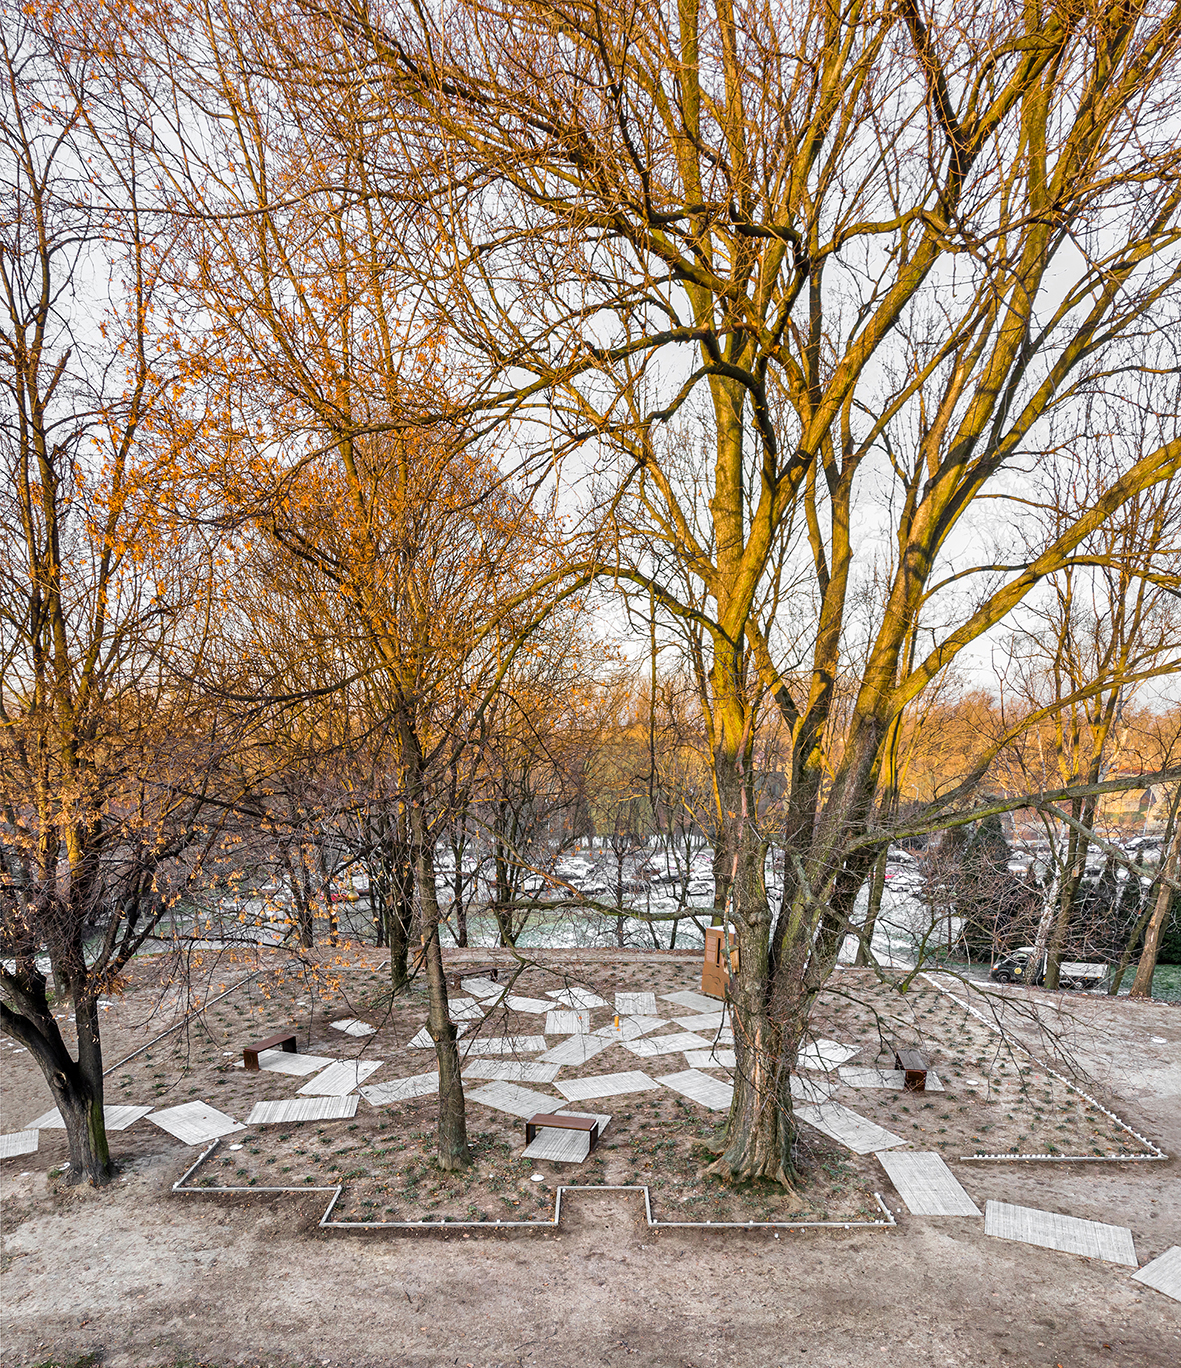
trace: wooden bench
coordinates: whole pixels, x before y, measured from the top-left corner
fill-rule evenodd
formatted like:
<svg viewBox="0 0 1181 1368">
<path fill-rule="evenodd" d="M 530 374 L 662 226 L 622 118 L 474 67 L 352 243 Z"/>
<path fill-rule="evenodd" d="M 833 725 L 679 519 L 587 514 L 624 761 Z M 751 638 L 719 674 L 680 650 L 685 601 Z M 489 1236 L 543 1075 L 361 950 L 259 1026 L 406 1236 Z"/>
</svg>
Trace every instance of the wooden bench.
<svg viewBox="0 0 1181 1368">
<path fill-rule="evenodd" d="M 243 1049 L 243 1063 L 246 1071 L 260 1071 L 258 1055 L 263 1051 L 277 1048 L 289 1053 L 297 1053 L 296 1034 L 279 1034 Z"/>
<path fill-rule="evenodd" d="M 588 1153 L 594 1149 L 599 1137 L 600 1120 L 587 1116 L 538 1113 L 526 1120 L 525 1130 L 526 1148 L 532 1143 L 538 1130 L 543 1128 L 564 1129 L 583 1131 L 589 1133 L 589 1146 Z"/>
<path fill-rule="evenodd" d="M 904 1091 L 925 1092 L 927 1074 L 929 1066 L 921 1052 L 914 1049 L 902 1049 L 894 1051 L 895 1070 L 904 1072 Z"/>
</svg>

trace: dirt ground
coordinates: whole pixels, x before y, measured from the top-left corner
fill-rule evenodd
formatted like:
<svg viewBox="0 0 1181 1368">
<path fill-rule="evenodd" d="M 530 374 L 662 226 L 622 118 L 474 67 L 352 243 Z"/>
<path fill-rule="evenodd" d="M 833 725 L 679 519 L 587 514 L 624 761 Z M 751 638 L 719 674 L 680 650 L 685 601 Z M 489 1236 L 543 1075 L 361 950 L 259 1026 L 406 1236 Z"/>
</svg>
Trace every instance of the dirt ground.
<svg viewBox="0 0 1181 1368">
<path fill-rule="evenodd" d="M 898 1217 L 896 1229 L 774 1232 L 648 1231 L 638 1194 L 585 1192 L 566 1196 L 560 1231 L 466 1234 L 320 1231 L 324 1195 L 173 1195 L 171 1185 L 198 1155 L 146 1122 L 111 1138 L 121 1175 L 107 1192 L 63 1188 L 49 1171 L 66 1157 L 61 1132 L 43 1132 L 42 1151 L 3 1162 L 2 1362 L 6 1365 L 322 1365 L 592 1365 L 865 1365 L 898 1356 L 915 1365 L 1171 1365 L 1181 1361 L 1181 1305 L 1130 1279 L 1130 1269 L 984 1236 L 982 1219 L 911 1217 L 881 1172 L 876 1185 Z M 1086 1090 L 1173 1156 L 1181 1150 L 1181 1007 L 1015 989 L 996 1005 L 1012 1030 L 1043 1054 L 1048 1030 L 1088 1079 Z M 1141 1265 L 1181 1240 L 1181 1163 L 960 1163 L 953 1135 L 937 1132 L 957 1176 L 980 1206 L 990 1197 L 1131 1227 Z M 111 1101 L 180 1102 L 193 1093 L 241 1117 L 247 1081 L 229 1071 L 213 1013 L 208 1038 L 188 1050 L 191 1075 L 162 1066 L 160 1047 L 112 1075 Z M 947 1003 L 926 985 L 909 1014 L 916 1036 L 951 1076 L 974 1077 L 984 1038 L 974 1026 L 947 1040 Z M 1023 1093 L 1024 1115 L 1003 1092 L 964 1126 L 987 1116 L 989 1145 L 1016 1132 L 1057 1132 L 1059 1108 L 1047 1111 L 1040 1073 Z M 3 1043 L 3 1130 L 14 1130 L 51 1104 L 35 1067 Z M 225 1036 L 257 1035 L 291 1008 L 288 1001 L 239 988 L 222 1007 Z M 621 986 L 643 988 L 652 980 L 692 987 L 692 962 L 680 956 L 608 956 Z M 111 1007 L 106 1057 L 117 1061 L 168 1024 L 138 1020 L 119 1003 Z M 326 1024 L 346 1011 L 307 991 L 313 1047 L 340 1057 L 342 1041 Z M 842 1089 L 838 1098 L 898 1130 L 904 1100 Z M 359 1017 L 376 1003 L 362 992 L 372 956 L 335 975 Z M 570 1167 L 544 1164 L 545 1182 L 531 1185 L 543 1209 L 558 1182 L 577 1182 Z M 574 1073 L 652 1066 L 615 1050 Z M 300 1080 L 277 1078 L 255 1097 L 291 1096 Z M 629 1156 L 632 1171 L 654 1185 L 662 1164 Z M 603 1100 L 603 1111 L 639 1113 L 638 1096 Z M 1089 1127 L 1106 1152 L 1119 1152 L 1121 1132 Z M 429 1121 L 419 1101 L 404 1112 L 421 1132 Z M 607 980 L 591 955 L 584 966 L 586 981 Z M 832 1016 L 832 1037 L 849 1038 L 850 1021 Z M 267 1163 L 266 1137 L 259 1136 L 257 1163 Z M 413 1011 L 395 1029 L 416 1028 Z M 874 1064 L 872 1048 L 853 1063 Z M 476 1127 L 492 1128 L 483 1108 Z"/>
</svg>

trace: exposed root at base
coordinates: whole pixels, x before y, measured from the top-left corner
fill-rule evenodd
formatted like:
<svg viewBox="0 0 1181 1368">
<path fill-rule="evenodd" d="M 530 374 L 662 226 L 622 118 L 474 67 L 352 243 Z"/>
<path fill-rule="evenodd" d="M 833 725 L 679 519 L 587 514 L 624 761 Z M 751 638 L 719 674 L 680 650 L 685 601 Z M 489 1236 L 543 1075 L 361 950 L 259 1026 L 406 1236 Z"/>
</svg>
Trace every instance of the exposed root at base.
<svg viewBox="0 0 1181 1368">
<path fill-rule="evenodd" d="M 795 1198 L 801 1197 L 793 1180 L 785 1166 L 770 1159 L 760 1164 L 737 1163 L 728 1158 L 727 1153 L 723 1153 L 703 1170 L 704 1175 L 718 1178 L 732 1184 L 751 1182 L 760 1179 L 768 1180 L 783 1188 L 786 1193 Z"/>
</svg>

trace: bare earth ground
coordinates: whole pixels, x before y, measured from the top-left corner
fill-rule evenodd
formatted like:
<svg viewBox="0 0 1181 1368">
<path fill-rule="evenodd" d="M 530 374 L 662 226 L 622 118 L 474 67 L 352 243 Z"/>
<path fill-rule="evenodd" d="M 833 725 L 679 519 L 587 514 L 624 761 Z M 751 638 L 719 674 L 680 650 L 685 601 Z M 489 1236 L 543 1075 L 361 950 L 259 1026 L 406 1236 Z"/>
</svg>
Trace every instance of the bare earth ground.
<svg viewBox="0 0 1181 1368">
<path fill-rule="evenodd" d="M 67 1156 L 62 1132 L 43 1131 L 41 1152 L 3 1162 L 3 1364 L 146 1364 L 405 1365 L 614 1364 L 859 1365 L 898 1360 L 917 1365 L 1172 1365 L 1181 1360 L 1181 1305 L 1129 1279 L 1130 1269 L 984 1236 L 982 1219 L 910 1217 L 875 1161 L 815 1143 L 808 1154 L 810 1205 L 855 1219 L 867 1190 L 880 1190 L 900 1222 L 895 1230 L 756 1232 L 648 1231 L 637 1194 L 581 1193 L 567 1198 L 560 1232 L 392 1234 L 317 1230 L 325 1196 L 173 1196 L 169 1187 L 198 1155 L 146 1121 L 110 1138 L 122 1175 L 107 1192 L 63 1188 L 49 1172 Z M 1181 1240 L 1180 1163 L 1010 1164 L 959 1162 L 958 1154 L 1012 1149 L 1118 1153 L 1136 1145 L 1024 1056 L 997 1050 L 997 1037 L 924 982 L 905 1005 L 846 975 L 858 1005 L 838 996 L 824 1005 L 823 1033 L 867 1045 L 853 1065 L 886 1062 L 865 1003 L 881 1011 L 890 1040 L 924 1045 L 949 1089 L 917 1103 L 906 1095 L 840 1088 L 837 1098 L 924 1148 L 940 1148 L 980 1208 L 989 1197 L 1131 1227 L 1141 1265 Z M 369 1175 L 345 1188 L 359 1215 L 420 1212 L 545 1214 L 558 1182 L 647 1181 L 658 1213 L 703 1219 L 719 1200 L 694 1176 L 718 1116 L 661 1095 L 634 1094 L 577 1105 L 616 1116 L 597 1166 L 519 1165 L 519 1122 L 473 1103 L 468 1126 L 488 1139 L 481 1174 L 461 1192 L 422 1164 L 416 1192 L 397 1180 L 406 1153 L 430 1128 L 433 1098 L 376 1110 L 362 1102 L 354 1121 L 238 1132 L 232 1173 L 212 1160 L 218 1181 L 265 1182 L 287 1163 L 284 1180 L 334 1181 L 388 1149 L 385 1193 Z M 377 956 L 353 954 L 347 971 L 328 960 L 318 983 L 293 975 L 245 986 L 206 1013 L 207 1030 L 181 1032 L 110 1076 L 108 1100 L 174 1105 L 196 1095 L 242 1119 L 253 1099 L 294 1096 L 303 1079 L 232 1071 L 226 1050 L 301 1018 L 301 1051 L 387 1061 L 373 1083 L 433 1068 L 433 1052 L 400 1049 L 426 1015 L 422 998 L 382 1010 Z M 1172 1155 L 1181 1151 L 1181 1008 L 1015 989 L 999 1005 L 1010 1026 L 1041 1053 L 1049 1026 L 1088 1075 L 1085 1089 Z M 520 977 L 513 991 L 537 996 L 558 971 L 603 990 L 695 987 L 692 957 L 603 953 L 566 956 Z M 51 1104 L 36 1067 L 3 1042 L 3 1131 L 16 1130 Z M 104 1044 L 112 1063 L 158 1034 L 170 1018 L 143 1022 L 145 994 L 131 993 L 108 1011 Z M 682 1054 L 639 1060 L 616 1046 L 559 1078 L 638 1068 L 654 1076 L 686 1067 Z M 355 1013 L 381 1027 L 377 1036 L 359 1042 L 329 1029 L 329 1020 Z M 516 1014 L 482 1033 L 534 1033 L 545 1020 Z M 646 1140 L 679 1124 L 676 1147 L 653 1155 Z M 233 982 L 246 968 L 221 964 L 213 982 Z M 487 951 L 449 956 L 456 963 L 489 963 Z M 748 1217 L 766 1219 L 765 1198 L 753 1194 Z M 661 1015 L 693 1015 L 662 1002 Z"/>
</svg>

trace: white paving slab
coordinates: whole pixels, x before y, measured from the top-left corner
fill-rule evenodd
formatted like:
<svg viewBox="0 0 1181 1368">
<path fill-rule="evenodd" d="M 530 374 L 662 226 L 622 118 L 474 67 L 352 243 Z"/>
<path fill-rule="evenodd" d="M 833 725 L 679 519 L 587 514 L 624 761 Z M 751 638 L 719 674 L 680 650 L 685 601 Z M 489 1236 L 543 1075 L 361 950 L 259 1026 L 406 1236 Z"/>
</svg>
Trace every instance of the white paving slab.
<svg viewBox="0 0 1181 1368">
<path fill-rule="evenodd" d="M 30 1130 L 53 1129 L 65 1129 L 65 1124 L 59 1109 L 55 1107 L 26 1123 L 25 1129 Z"/>
<path fill-rule="evenodd" d="M 657 1015 L 657 1011 L 655 994 L 651 992 L 616 992 L 614 996 L 614 1005 L 617 1013 L 631 1015 Z"/>
<path fill-rule="evenodd" d="M 712 1110 L 729 1110 L 733 1095 L 733 1085 L 714 1078 L 696 1069 L 691 1068 L 674 1074 L 657 1076 L 657 1082 Z"/>
<path fill-rule="evenodd" d="M 259 1070 L 266 1072 L 275 1072 L 293 1076 L 307 1076 L 332 1063 L 336 1062 L 334 1057 L 325 1057 L 306 1054 L 296 1054 L 277 1049 L 260 1051 L 258 1056 Z M 233 1065 L 237 1069 L 244 1069 L 244 1062 L 240 1060 Z"/>
<path fill-rule="evenodd" d="M 307 1096 L 343 1096 L 355 1090 L 373 1073 L 382 1066 L 383 1061 L 375 1060 L 338 1061 L 307 1082 L 298 1092 Z"/>
<path fill-rule="evenodd" d="M 477 1021 L 483 1019 L 484 1007 L 474 998 L 457 998 L 449 999 L 448 1006 L 449 1017 L 453 1021 Z"/>
<path fill-rule="evenodd" d="M 699 992 L 686 990 L 662 995 L 661 1001 L 671 1002 L 681 1007 L 700 1013 L 711 1013 L 719 1010 L 721 1004 L 719 999 L 708 996 Z"/>
<path fill-rule="evenodd" d="M 558 1128 L 540 1127 L 532 1143 L 523 1152 L 522 1157 L 537 1160 L 580 1163 L 588 1157 L 590 1150 L 590 1136 L 585 1132 Z M 611 1119 L 610 1115 L 602 1115 L 577 1112 L 562 1108 L 562 1115 L 585 1117 L 599 1121 L 599 1136 L 601 1137 Z"/>
<path fill-rule="evenodd" d="M 553 1002 L 549 1000 L 520 996 L 511 996 L 505 999 L 505 1006 L 512 1010 L 535 1015 L 541 1015 L 550 1012 L 553 1008 Z"/>
<path fill-rule="evenodd" d="M 522 1060 L 489 1058 L 470 1061 L 463 1066 L 462 1072 L 464 1079 L 487 1080 L 501 1080 L 519 1083 L 552 1083 L 559 1073 L 561 1065 L 554 1063 L 542 1063 Z"/>
<path fill-rule="evenodd" d="M 590 1136 L 584 1131 L 542 1127 L 536 1132 L 533 1140 L 522 1152 L 522 1158 L 552 1162 L 583 1163 L 590 1154 Z"/>
<path fill-rule="evenodd" d="M 589 1010 L 593 1008 L 609 1006 L 607 1001 L 588 989 L 577 987 L 547 992 L 548 997 L 576 1010 Z"/>
<path fill-rule="evenodd" d="M 883 1088 L 897 1090 L 904 1090 L 905 1071 L 896 1070 L 861 1068 L 843 1065 L 839 1070 L 839 1075 L 842 1082 L 850 1086 L 860 1088 Z M 944 1091 L 944 1087 L 936 1074 L 929 1070 L 926 1075 L 925 1091 Z"/>
<path fill-rule="evenodd" d="M 826 1079 L 810 1079 L 792 1073 L 789 1080 L 790 1095 L 794 1101 L 816 1104 L 826 1101 L 831 1095 L 834 1085 Z"/>
<path fill-rule="evenodd" d="M 148 1119 L 168 1132 L 184 1144 L 194 1146 L 208 1144 L 213 1140 L 237 1131 L 244 1130 L 245 1126 L 226 1114 L 201 1101 L 194 1101 L 151 1113 Z"/>
<path fill-rule="evenodd" d="M 460 1050 L 461 1058 L 485 1055 L 504 1055 L 542 1051 L 546 1048 L 545 1038 L 541 1035 L 528 1036 L 500 1037 L 480 1037 L 464 1043 Z"/>
<path fill-rule="evenodd" d="M 407 1043 L 407 1048 L 423 1049 L 434 1048 L 434 1041 L 430 1035 L 428 1026 L 424 1025 Z M 465 1024 L 458 1024 L 457 1029 L 457 1036 L 462 1038 L 470 1028 Z"/>
<path fill-rule="evenodd" d="M 376 1107 L 431 1094 L 438 1091 L 439 1081 L 439 1073 L 435 1071 L 398 1079 L 385 1081 L 381 1083 L 359 1088 L 360 1093 L 372 1106 Z"/>
<path fill-rule="evenodd" d="M 620 1043 L 624 1041 L 636 1039 L 645 1034 L 644 1028 L 637 1023 L 645 1018 L 619 1017 L 620 1026 L 610 1025 L 593 1029 L 589 1034 L 612 1043 Z"/>
<path fill-rule="evenodd" d="M 718 1047 L 712 1050 L 691 1050 L 685 1052 L 685 1058 L 688 1065 L 692 1068 L 728 1068 L 732 1069 L 736 1067 L 736 1053 L 734 1049 Z"/>
<path fill-rule="evenodd" d="M 568 1066 L 576 1066 L 587 1062 L 596 1055 L 614 1043 L 610 1040 L 592 1036 L 576 1036 L 569 1038 L 539 1056 L 539 1062 Z"/>
<path fill-rule="evenodd" d="M 694 1049 L 710 1049 L 712 1042 L 707 1038 L 688 1031 L 664 1036 L 646 1036 L 639 1039 L 622 1043 L 622 1048 L 642 1058 L 647 1058 Z"/>
<path fill-rule="evenodd" d="M 466 1102 L 475 1102 L 526 1119 L 540 1112 L 553 1112 L 559 1104 L 554 1096 L 535 1092 L 505 1081 L 494 1081 L 481 1088 L 466 1091 L 465 1098 Z"/>
<path fill-rule="evenodd" d="M 727 1018 L 725 1013 L 716 1012 L 711 1014 L 684 1016 L 675 1018 L 676 1023 L 684 1029 L 706 1034 L 711 1034 L 719 1030 L 726 1024 Z"/>
<path fill-rule="evenodd" d="M 544 1030 L 546 1035 L 585 1035 L 590 1033 L 590 1015 L 589 1011 L 565 1010 L 555 1010 L 547 1014 Z"/>
<path fill-rule="evenodd" d="M 911 1214 L 935 1216 L 980 1216 L 980 1210 L 937 1152 L 878 1152 L 877 1157 Z"/>
<path fill-rule="evenodd" d="M 618 1073 L 557 1081 L 554 1085 L 569 1101 L 583 1101 L 601 1097 L 655 1090 L 659 1087 L 657 1082 L 641 1071 L 629 1071 Z"/>
<path fill-rule="evenodd" d="M 30 1128 L 24 1130 L 0 1135 L 0 1159 L 9 1158 L 37 1151 L 39 1146 L 40 1129 Z"/>
<path fill-rule="evenodd" d="M 1126 1228 L 1027 1207 L 988 1200 L 985 1211 L 985 1234 L 1126 1265 L 1138 1266 L 1131 1230 Z"/>
<path fill-rule="evenodd" d="M 903 1139 L 841 1104 L 827 1100 L 817 1104 L 800 1106 L 795 1109 L 795 1116 L 860 1154 L 872 1153 L 905 1143 Z"/>
<path fill-rule="evenodd" d="M 275 1100 L 256 1103 L 247 1120 L 247 1125 L 278 1124 L 352 1118 L 356 1113 L 359 1099 L 355 1094 L 348 1096 L 329 1096 Z"/>
<path fill-rule="evenodd" d="M 466 992 L 471 994 L 480 999 L 496 998 L 507 991 L 505 987 L 485 977 L 474 977 L 461 980 L 461 988 Z"/>
<path fill-rule="evenodd" d="M 1181 1246 L 1173 1246 L 1132 1275 L 1132 1279 L 1139 1281 L 1181 1302 Z"/>
<path fill-rule="evenodd" d="M 152 1106 L 112 1105 L 104 1104 L 104 1123 L 107 1131 L 124 1131 L 137 1121 L 151 1113 Z M 51 1129 L 65 1129 L 65 1124 L 59 1109 L 54 1108 L 27 1124 L 27 1130 Z"/>
<path fill-rule="evenodd" d="M 614 1043 L 636 1039 L 657 1028 L 668 1024 L 663 1018 L 650 1016 L 618 1016 L 619 1026 L 612 1024 L 592 1030 L 589 1034 L 606 1039 Z"/>
<path fill-rule="evenodd" d="M 809 1043 L 799 1051 L 798 1067 L 824 1071 L 831 1071 L 859 1052 L 864 1046 L 848 1045 L 838 1042 L 821 1038 Z"/>
<path fill-rule="evenodd" d="M 349 1018 L 329 1023 L 331 1029 L 337 1030 L 354 1037 L 366 1037 L 376 1033 L 376 1027 L 362 1020 Z"/>
</svg>

